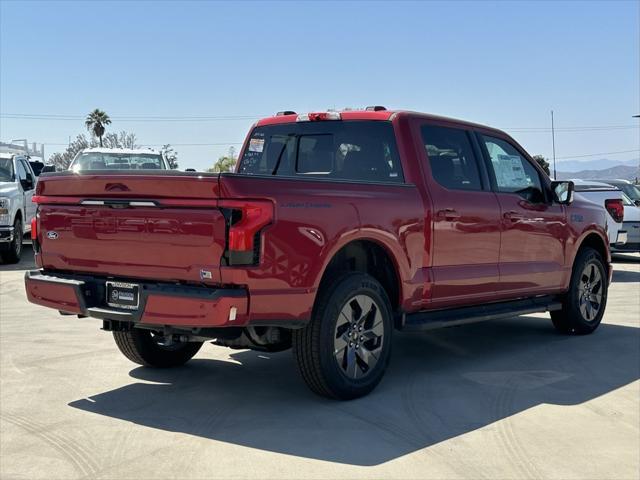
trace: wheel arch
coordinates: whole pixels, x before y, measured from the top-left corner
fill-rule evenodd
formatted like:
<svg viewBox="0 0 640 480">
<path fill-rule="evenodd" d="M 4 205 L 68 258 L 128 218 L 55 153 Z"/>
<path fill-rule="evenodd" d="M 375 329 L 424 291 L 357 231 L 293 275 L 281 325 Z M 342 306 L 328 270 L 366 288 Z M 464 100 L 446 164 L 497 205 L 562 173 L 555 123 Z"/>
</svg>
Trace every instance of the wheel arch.
<svg viewBox="0 0 640 480">
<path fill-rule="evenodd" d="M 393 311 L 397 312 L 402 304 L 403 295 L 400 268 L 396 257 L 388 246 L 378 240 L 368 237 L 351 239 L 335 249 L 329 257 L 323 269 L 318 286 L 318 291 L 324 288 L 333 279 L 341 274 L 351 272 L 361 272 L 369 274 L 379 282 L 385 290 L 389 298 Z"/>
<path fill-rule="evenodd" d="M 587 247 L 594 249 L 599 253 L 604 261 L 604 265 L 608 276 L 610 276 L 611 265 L 610 264 L 610 250 L 606 239 L 597 231 L 592 231 L 585 234 L 577 243 L 578 247 L 575 249 L 571 264 L 572 268 L 579 251 Z"/>
</svg>

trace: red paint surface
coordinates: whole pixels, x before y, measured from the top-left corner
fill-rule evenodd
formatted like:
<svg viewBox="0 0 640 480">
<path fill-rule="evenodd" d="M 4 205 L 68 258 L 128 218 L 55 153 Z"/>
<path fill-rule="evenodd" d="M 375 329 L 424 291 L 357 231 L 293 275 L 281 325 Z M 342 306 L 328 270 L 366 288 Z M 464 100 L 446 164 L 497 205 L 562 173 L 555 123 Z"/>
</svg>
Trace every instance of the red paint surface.
<svg viewBox="0 0 640 480">
<path fill-rule="evenodd" d="M 246 297 L 224 297 L 214 301 L 208 301 L 200 299 L 159 295 L 150 295 L 147 301 L 141 322 L 147 324 L 171 325 L 178 326 L 202 327 L 239 326 L 246 324 L 247 318 L 247 307 L 248 303 Z M 228 320 L 231 307 L 237 308 L 237 315 L 234 321 Z"/>
<path fill-rule="evenodd" d="M 33 280 L 26 280 L 25 282 L 27 297 L 30 302 L 56 309 L 62 311 L 79 314 L 81 311 L 80 305 L 74 289 L 72 286 Z"/>
</svg>

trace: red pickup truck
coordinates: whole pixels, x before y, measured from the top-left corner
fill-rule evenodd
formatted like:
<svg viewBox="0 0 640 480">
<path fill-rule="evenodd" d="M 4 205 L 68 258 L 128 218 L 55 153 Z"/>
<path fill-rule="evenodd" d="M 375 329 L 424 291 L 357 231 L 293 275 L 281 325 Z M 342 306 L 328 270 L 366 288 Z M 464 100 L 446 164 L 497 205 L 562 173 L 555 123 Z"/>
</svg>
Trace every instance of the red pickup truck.
<svg viewBox="0 0 640 480">
<path fill-rule="evenodd" d="M 299 114 L 289 111 L 258 121 L 248 134 L 235 172 L 222 174 L 116 171 L 42 174 L 37 186 L 38 213 L 31 230 L 38 269 L 25 273 L 28 300 L 69 314 L 101 319 L 125 357 L 150 368 L 176 366 L 187 362 L 207 340 L 227 347 L 277 351 L 291 348 L 304 380 L 315 393 L 344 400 L 367 394 L 378 384 L 389 362 L 393 330 L 421 330 L 549 310 L 554 326 L 563 333 L 583 334 L 595 331 L 604 313 L 611 270 L 604 210 L 594 204 L 573 198 L 572 182 L 552 182 L 522 148 L 504 132 L 481 125 L 419 113 L 371 107 L 366 110 Z"/>
</svg>

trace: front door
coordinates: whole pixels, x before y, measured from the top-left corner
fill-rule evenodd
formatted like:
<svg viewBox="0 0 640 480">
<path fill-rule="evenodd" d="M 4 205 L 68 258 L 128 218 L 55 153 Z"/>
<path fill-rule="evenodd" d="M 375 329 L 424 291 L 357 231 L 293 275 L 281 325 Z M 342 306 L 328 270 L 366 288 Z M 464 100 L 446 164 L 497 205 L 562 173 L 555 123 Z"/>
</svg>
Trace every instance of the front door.
<svg viewBox="0 0 640 480">
<path fill-rule="evenodd" d="M 471 133 L 463 129 L 427 124 L 420 127 L 424 148 L 427 182 L 432 203 L 431 220 L 433 227 L 431 253 L 432 288 L 430 294 L 431 305 L 435 308 L 487 302 L 494 299 L 499 282 L 500 210 L 496 196 L 491 190 L 486 173 L 480 162 L 479 153 L 474 147 Z"/>
<path fill-rule="evenodd" d="M 24 207 L 23 211 L 25 216 L 23 220 L 23 230 L 30 230 L 31 220 L 35 215 L 36 210 L 36 206 L 33 202 L 32 199 L 34 192 L 36 180 L 27 160 L 20 158 L 17 161 L 17 171 L 20 184 L 23 191 L 24 203 Z"/>
<path fill-rule="evenodd" d="M 540 172 L 522 152 L 507 140 L 480 134 L 478 138 L 488 160 L 489 171 L 500 206 L 502 227 L 500 255 L 500 289 L 503 296 L 517 296 L 523 293 L 549 293 L 561 288 L 564 276 L 564 255 L 566 240 L 566 218 L 564 206 L 551 203 L 551 198 Z"/>
</svg>

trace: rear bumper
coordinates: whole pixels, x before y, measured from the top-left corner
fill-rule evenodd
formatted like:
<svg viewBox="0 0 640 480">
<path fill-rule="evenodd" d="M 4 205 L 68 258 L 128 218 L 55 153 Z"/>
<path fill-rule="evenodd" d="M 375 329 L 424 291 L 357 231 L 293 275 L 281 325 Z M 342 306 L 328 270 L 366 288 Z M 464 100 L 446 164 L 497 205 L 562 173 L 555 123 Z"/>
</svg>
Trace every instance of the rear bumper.
<svg viewBox="0 0 640 480">
<path fill-rule="evenodd" d="M 25 286 L 28 300 L 33 303 L 56 309 L 62 312 L 110 320 L 125 321 L 148 325 L 154 325 L 201 328 L 245 326 L 248 320 L 248 296 L 246 290 L 239 288 L 217 288 L 159 283 L 136 282 L 140 285 L 139 307 L 135 310 L 116 309 L 107 306 L 105 296 L 105 278 L 63 275 L 34 270 L 25 272 Z"/>
<path fill-rule="evenodd" d="M 623 230 L 619 230 L 617 233 L 615 241 L 611 244 L 611 247 L 614 248 L 622 246 L 626 244 L 627 242 L 627 232 Z"/>
</svg>

